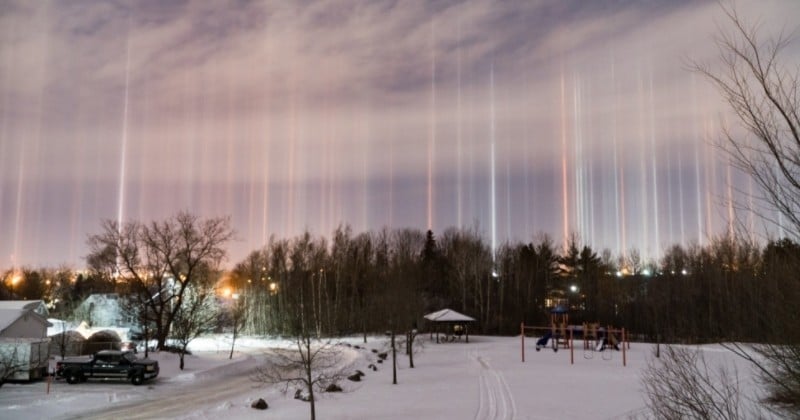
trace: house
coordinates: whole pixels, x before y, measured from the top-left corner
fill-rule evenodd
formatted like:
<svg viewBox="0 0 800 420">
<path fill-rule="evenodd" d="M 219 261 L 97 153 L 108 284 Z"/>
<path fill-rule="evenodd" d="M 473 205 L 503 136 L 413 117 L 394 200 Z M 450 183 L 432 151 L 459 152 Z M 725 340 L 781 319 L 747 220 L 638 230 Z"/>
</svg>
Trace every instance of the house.
<svg viewBox="0 0 800 420">
<path fill-rule="evenodd" d="M 108 293 L 104 294 L 92 294 L 83 301 L 76 310 L 75 313 L 79 321 L 83 321 L 92 327 L 131 327 L 136 325 L 135 318 L 124 310 L 123 298 L 115 293 Z"/>
<path fill-rule="evenodd" d="M 0 301 L 0 382 L 10 379 L 15 380 L 27 380 L 43 377 L 47 372 L 49 352 L 47 333 L 47 328 L 51 325 L 46 318 L 47 310 L 43 301 Z"/>
<path fill-rule="evenodd" d="M 47 338 L 47 328 L 50 324 L 47 319 L 47 308 L 43 301 L 39 300 L 32 301 L 0 301 L 0 338 Z"/>
<path fill-rule="evenodd" d="M 49 316 L 49 311 L 44 301 L 40 300 L 0 300 L 0 310 L 8 309 L 23 310 L 31 310 L 46 318 Z"/>
</svg>

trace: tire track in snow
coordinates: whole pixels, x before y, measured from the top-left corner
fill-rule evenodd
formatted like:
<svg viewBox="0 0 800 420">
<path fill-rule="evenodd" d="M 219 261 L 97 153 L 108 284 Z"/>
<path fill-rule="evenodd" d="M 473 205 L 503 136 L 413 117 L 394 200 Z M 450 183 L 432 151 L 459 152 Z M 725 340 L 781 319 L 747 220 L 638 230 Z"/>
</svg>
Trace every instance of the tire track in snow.
<svg viewBox="0 0 800 420">
<path fill-rule="evenodd" d="M 516 407 L 512 392 L 503 374 L 492 367 L 478 352 L 473 350 L 469 352 L 469 357 L 479 364 L 479 400 L 478 408 L 475 415 L 475 420 L 508 420 L 516 418 Z"/>
</svg>

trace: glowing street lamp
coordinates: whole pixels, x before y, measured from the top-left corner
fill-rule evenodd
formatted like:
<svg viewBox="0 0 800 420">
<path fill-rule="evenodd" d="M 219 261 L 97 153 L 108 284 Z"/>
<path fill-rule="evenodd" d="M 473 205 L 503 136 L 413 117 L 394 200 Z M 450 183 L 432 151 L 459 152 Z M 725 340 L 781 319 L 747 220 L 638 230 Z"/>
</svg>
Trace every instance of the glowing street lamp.
<svg viewBox="0 0 800 420">
<path fill-rule="evenodd" d="M 10 291 L 13 297 L 15 290 L 16 286 L 23 280 L 22 274 L 18 271 L 13 271 L 15 272 L 11 273 L 10 277 L 6 277 L 5 281 L 8 282 Z"/>
</svg>

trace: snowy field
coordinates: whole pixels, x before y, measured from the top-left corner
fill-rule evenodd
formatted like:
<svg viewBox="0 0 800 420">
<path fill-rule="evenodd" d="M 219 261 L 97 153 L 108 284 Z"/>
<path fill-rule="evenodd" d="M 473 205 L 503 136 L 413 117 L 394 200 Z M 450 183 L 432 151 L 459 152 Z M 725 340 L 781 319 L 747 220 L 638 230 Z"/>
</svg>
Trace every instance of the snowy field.
<svg viewBox="0 0 800 420">
<path fill-rule="evenodd" d="M 345 339 L 349 343 L 367 347 L 360 349 L 342 346 L 348 359 L 354 362 L 354 368 L 367 373 L 360 383 L 344 380 L 345 393 L 323 393 L 317 400 L 317 418 L 323 419 L 614 419 L 641 416 L 645 403 L 639 376 L 654 351 L 651 344 L 633 343 L 627 355 L 627 367 L 623 367 L 621 351 L 585 352 L 578 341 L 571 366 L 569 349 L 534 351 L 534 340 L 526 339 L 526 363 L 520 361 L 520 337 L 470 337 L 470 342 L 439 344 L 430 342 L 428 336 L 421 336 L 422 348 L 415 356 L 415 369 L 408 368 L 408 357 L 398 354 L 398 385 L 392 385 L 391 363 L 378 364 L 377 372 L 366 367 L 378 360 L 372 348 L 384 351 L 386 343 L 384 337 L 371 337 L 365 346 L 360 338 Z M 132 418 L 207 419 L 305 419 L 310 417 L 308 403 L 293 399 L 293 391 L 283 396 L 276 387 L 259 387 L 248 375 L 261 359 L 264 349 L 289 345 L 285 341 L 248 338 L 238 340 L 234 360 L 228 360 L 229 342 L 225 337 L 197 339 L 190 347 L 194 354 L 186 357 L 186 370 L 179 371 L 177 355 L 151 352 L 151 357 L 160 361 L 161 373 L 157 379 L 137 388 L 126 382 L 92 382 L 70 385 L 61 380 L 51 382 L 49 395 L 46 382 L 4 385 L 0 390 L 0 419 Z M 720 346 L 702 346 L 704 355 L 710 364 L 737 363 L 740 378 L 749 383 L 750 369 Z M 251 409 L 250 404 L 262 397 L 270 404 L 267 411 Z"/>
</svg>

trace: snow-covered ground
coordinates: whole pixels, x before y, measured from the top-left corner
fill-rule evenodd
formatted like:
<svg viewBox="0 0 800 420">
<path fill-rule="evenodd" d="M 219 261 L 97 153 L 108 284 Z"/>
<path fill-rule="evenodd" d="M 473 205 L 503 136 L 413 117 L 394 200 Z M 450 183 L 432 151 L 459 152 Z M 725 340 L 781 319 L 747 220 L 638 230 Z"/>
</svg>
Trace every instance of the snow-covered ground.
<svg viewBox="0 0 800 420">
<path fill-rule="evenodd" d="M 435 344 L 422 336 L 422 350 L 415 355 L 415 368 L 409 368 L 407 356 L 398 355 L 398 385 L 392 385 L 391 363 L 378 364 L 377 372 L 366 367 L 378 359 L 371 349 L 385 349 L 385 337 L 370 337 L 366 345 L 357 337 L 344 340 L 366 348 L 343 347 L 355 360 L 355 368 L 367 373 L 360 383 L 344 381 L 346 392 L 319 395 L 316 407 L 318 419 L 595 419 L 628 418 L 642 413 L 645 404 L 639 375 L 652 355 L 653 345 L 634 342 L 627 354 L 627 366 L 623 367 L 621 351 L 584 352 L 581 345 L 575 345 L 574 365 L 570 365 L 570 351 L 562 349 L 555 354 L 552 350 L 534 351 L 534 340 L 526 339 L 526 362 L 520 362 L 520 337 L 470 337 L 470 342 Z M 0 389 L 0 419 L 47 418 L 101 418 L 250 419 L 263 418 L 304 419 L 309 417 L 308 403 L 293 399 L 293 391 L 283 396 L 276 387 L 260 387 L 249 378 L 266 348 L 288 346 L 286 341 L 249 338 L 237 340 L 235 357 L 229 361 L 230 342 L 222 336 L 195 340 L 190 347 L 194 354 L 186 357 L 186 370 L 179 371 L 177 355 L 151 352 L 151 357 L 160 361 L 161 373 L 157 379 L 139 387 L 123 382 L 89 382 L 70 386 L 63 381 L 53 381 L 47 394 L 47 383 L 7 384 Z M 747 382 L 752 374 L 748 367 L 720 346 L 702 346 L 704 355 L 710 364 L 737 364 L 740 376 Z M 263 397 L 270 406 L 266 412 L 250 408 L 251 402 Z"/>
</svg>

